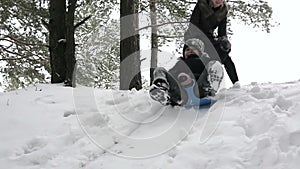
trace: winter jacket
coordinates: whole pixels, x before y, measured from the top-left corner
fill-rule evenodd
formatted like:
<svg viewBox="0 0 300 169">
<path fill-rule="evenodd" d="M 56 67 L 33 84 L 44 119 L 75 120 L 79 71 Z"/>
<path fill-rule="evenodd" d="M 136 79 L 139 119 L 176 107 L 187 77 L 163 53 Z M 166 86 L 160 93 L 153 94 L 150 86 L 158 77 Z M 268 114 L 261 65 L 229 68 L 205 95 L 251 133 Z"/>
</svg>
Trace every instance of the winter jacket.
<svg viewBox="0 0 300 169">
<path fill-rule="evenodd" d="M 194 38 L 198 36 L 196 31 L 195 31 L 193 27 L 196 26 L 197 29 L 199 29 L 212 41 L 214 40 L 214 36 L 213 33 L 216 28 L 218 28 L 218 37 L 226 36 L 228 34 L 226 33 L 227 17 L 228 9 L 226 4 L 224 1 L 224 6 L 222 7 L 215 8 L 211 7 L 210 2 L 211 4 L 211 0 L 198 0 L 198 1 L 194 9 L 190 20 L 190 24 L 188 30 L 185 34 L 185 39 Z M 202 39 L 201 37 L 198 39 Z"/>
<path fill-rule="evenodd" d="M 184 59 L 183 57 L 180 57 L 178 61 L 169 71 L 175 78 L 181 73 L 185 73 L 190 75 L 190 76 L 195 78 L 195 80 L 198 80 L 200 76 L 205 68 L 205 66 L 199 56 L 195 55 L 190 55 L 188 59 Z"/>
<path fill-rule="evenodd" d="M 188 57 L 190 58 L 185 59 L 182 57 L 180 57 L 178 62 L 168 71 L 172 76 L 177 83 L 179 82 L 178 75 L 181 73 L 185 73 L 189 75 L 197 82 L 198 89 L 197 91 L 201 94 L 195 94 L 199 97 L 204 97 L 204 94 L 203 87 L 208 85 L 207 78 L 207 72 L 205 68 L 205 65 L 209 62 L 209 58 L 204 57 L 200 57 L 196 55 L 192 55 Z M 177 92 L 177 89 L 174 89 L 175 92 Z"/>
<path fill-rule="evenodd" d="M 205 51 L 213 60 L 217 60 L 224 64 L 226 70 L 230 79 L 233 84 L 239 80 L 236 70 L 235 66 L 231 58 L 228 54 L 228 52 L 226 52 L 221 49 L 220 42 L 215 39 L 214 32 L 215 29 L 218 29 L 218 38 L 222 37 L 227 36 L 227 20 L 228 8 L 225 2 L 223 7 L 213 8 L 210 4 L 212 0 L 198 0 L 197 4 L 196 4 L 191 17 L 189 27 L 184 36 L 185 40 L 192 38 L 196 38 L 200 39 L 204 42 L 205 46 Z"/>
</svg>

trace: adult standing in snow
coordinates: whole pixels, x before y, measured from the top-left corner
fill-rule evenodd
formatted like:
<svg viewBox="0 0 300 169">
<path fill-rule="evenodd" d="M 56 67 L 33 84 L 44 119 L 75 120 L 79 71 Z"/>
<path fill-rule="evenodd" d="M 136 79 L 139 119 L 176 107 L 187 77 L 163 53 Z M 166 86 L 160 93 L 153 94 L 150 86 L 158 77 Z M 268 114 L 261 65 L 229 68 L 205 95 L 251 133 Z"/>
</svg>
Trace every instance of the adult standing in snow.
<svg viewBox="0 0 300 169">
<path fill-rule="evenodd" d="M 168 71 L 160 66 L 154 70 L 154 79 L 152 85 L 150 89 L 150 94 L 151 98 L 159 102 L 164 105 L 184 105 L 188 99 L 186 94 L 182 87 L 190 86 L 195 83 L 194 93 L 196 97 L 201 98 L 209 96 L 214 96 L 218 89 L 220 85 L 223 78 L 223 69 L 221 63 L 217 61 L 213 60 L 205 53 L 204 48 L 204 43 L 198 39 L 194 38 L 186 41 L 184 49 L 183 57 L 180 57 L 177 63 Z"/>
<path fill-rule="evenodd" d="M 226 3 L 222 0 L 198 0 L 197 4 L 196 4 L 191 16 L 190 20 L 190 24 L 188 29 L 185 34 L 184 39 L 196 38 L 200 39 L 205 43 L 206 47 L 206 51 L 210 57 L 221 62 L 224 66 L 229 77 L 233 85 L 233 87 L 240 88 L 240 84 L 235 65 L 231 58 L 229 54 L 231 50 L 231 44 L 227 37 L 227 17 L 228 9 Z M 217 28 L 217 35 L 214 34 Z"/>
</svg>

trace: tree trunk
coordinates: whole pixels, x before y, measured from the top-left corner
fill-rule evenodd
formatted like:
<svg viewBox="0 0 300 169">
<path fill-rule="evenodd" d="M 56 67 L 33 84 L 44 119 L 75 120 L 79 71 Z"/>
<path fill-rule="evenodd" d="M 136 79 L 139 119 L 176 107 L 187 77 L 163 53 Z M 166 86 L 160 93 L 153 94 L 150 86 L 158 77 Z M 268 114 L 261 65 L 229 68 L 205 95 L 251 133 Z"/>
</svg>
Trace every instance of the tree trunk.
<svg viewBox="0 0 300 169">
<path fill-rule="evenodd" d="M 156 4 L 156 0 L 150 0 L 150 10 L 151 26 L 152 24 L 151 31 L 151 59 L 150 76 L 150 83 L 151 85 L 154 79 L 153 74 L 154 70 L 157 66 L 157 62 L 158 48 L 158 29 L 157 25 Z"/>
<path fill-rule="evenodd" d="M 51 83 L 60 83 L 64 82 L 66 86 L 70 86 L 75 87 L 75 81 L 74 72 L 76 60 L 75 57 L 75 40 L 74 36 L 75 32 L 74 19 L 74 12 L 75 14 L 77 0 L 68 0 L 68 10 L 66 10 L 66 0 L 50 0 L 49 13 L 50 13 L 49 28 L 49 44 L 51 71 Z M 81 22 L 84 23 L 84 21 Z"/>
<path fill-rule="evenodd" d="M 75 32 L 74 21 L 74 15 L 76 7 L 76 4 L 77 0 L 69 0 L 68 5 L 68 11 L 66 17 L 66 47 L 65 52 L 66 68 L 66 72 L 65 85 L 75 87 L 75 77 L 73 76 L 75 67 L 76 60 L 75 57 L 75 40 L 74 36 Z"/>
<path fill-rule="evenodd" d="M 137 4 L 136 0 L 121 0 L 120 7 L 120 12 L 121 24 L 120 26 L 121 30 L 120 35 L 121 33 L 120 56 L 120 90 L 129 90 L 135 88 L 138 90 L 142 88 L 140 65 L 139 38 L 139 34 L 135 31 L 138 26 Z"/>
<path fill-rule="evenodd" d="M 60 83 L 64 81 L 66 76 L 65 67 L 65 58 L 64 58 L 66 42 L 65 31 L 65 20 L 66 4 L 65 0 L 50 0 L 49 12 L 50 16 L 49 23 L 49 49 L 50 53 L 51 75 L 51 83 Z"/>
</svg>

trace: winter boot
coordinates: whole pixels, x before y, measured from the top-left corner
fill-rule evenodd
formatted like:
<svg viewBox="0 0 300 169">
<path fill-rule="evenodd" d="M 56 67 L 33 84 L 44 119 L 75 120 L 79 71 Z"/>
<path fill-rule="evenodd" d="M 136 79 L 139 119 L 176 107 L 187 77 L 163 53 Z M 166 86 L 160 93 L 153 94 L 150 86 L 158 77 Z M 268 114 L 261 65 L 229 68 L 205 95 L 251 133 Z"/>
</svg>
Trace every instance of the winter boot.
<svg viewBox="0 0 300 169">
<path fill-rule="evenodd" d="M 152 99 L 157 101 L 161 103 L 162 105 L 166 105 L 170 104 L 170 97 L 168 93 L 169 87 L 169 86 L 166 80 L 164 79 L 156 79 L 151 86 L 149 92 Z"/>
<path fill-rule="evenodd" d="M 209 88 L 207 90 L 211 93 L 210 95 L 214 96 L 215 94 L 218 90 L 224 77 L 224 73 L 223 68 L 220 62 L 218 61 L 210 61 L 207 66 L 208 74 L 207 79 L 209 84 Z"/>
</svg>

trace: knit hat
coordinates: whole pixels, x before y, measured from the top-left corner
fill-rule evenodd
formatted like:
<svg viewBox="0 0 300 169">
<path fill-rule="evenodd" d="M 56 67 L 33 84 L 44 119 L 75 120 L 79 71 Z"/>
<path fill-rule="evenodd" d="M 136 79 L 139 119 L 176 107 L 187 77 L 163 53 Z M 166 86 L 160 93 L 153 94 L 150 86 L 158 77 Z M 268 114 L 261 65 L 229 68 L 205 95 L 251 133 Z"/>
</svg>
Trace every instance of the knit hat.
<svg viewBox="0 0 300 169">
<path fill-rule="evenodd" d="M 193 39 L 188 39 L 185 43 L 185 45 L 194 50 L 198 50 L 201 54 L 205 53 L 204 50 L 205 46 L 204 44 L 200 39 L 192 38 Z M 184 51 L 185 51 L 187 47 L 185 47 Z"/>
<path fill-rule="evenodd" d="M 183 48 L 183 58 L 185 58 L 185 51 L 188 47 L 194 50 L 198 50 L 200 53 L 200 57 L 203 57 L 210 58 L 208 54 L 204 52 L 205 45 L 204 44 L 200 39 L 194 38 L 193 38 L 186 40 L 186 41 Z"/>
</svg>

